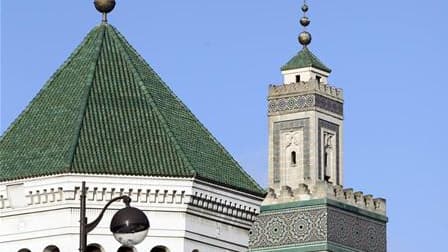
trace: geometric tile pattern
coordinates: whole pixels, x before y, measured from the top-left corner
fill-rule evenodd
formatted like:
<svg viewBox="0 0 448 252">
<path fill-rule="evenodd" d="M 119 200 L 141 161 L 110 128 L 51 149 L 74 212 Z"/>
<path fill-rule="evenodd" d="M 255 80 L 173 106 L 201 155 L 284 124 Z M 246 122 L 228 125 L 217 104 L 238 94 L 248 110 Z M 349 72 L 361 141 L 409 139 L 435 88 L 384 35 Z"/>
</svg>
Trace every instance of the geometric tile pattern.
<svg viewBox="0 0 448 252">
<path fill-rule="evenodd" d="M 386 252 L 386 225 L 380 222 L 371 220 L 361 216 L 349 213 L 345 211 L 334 208 L 328 208 L 328 240 L 335 243 L 360 250 L 370 252 Z"/>
<path fill-rule="evenodd" d="M 317 94 L 310 94 L 308 95 L 304 95 L 285 97 L 274 99 L 269 100 L 268 110 L 269 114 L 274 113 L 280 112 L 280 114 L 293 112 L 314 110 L 316 108 L 320 108 L 339 115 L 343 115 L 343 105 L 342 103 Z"/>
<path fill-rule="evenodd" d="M 318 208 L 316 209 L 308 209 L 304 211 L 299 211 L 295 210 L 272 214 L 260 214 L 254 224 L 250 233 L 249 248 L 272 247 L 290 245 L 320 241 L 324 241 L 327 236 L 327 213 L 325 208 Z"/>
<path fill-rule="evenodd" d="M 330 206 L 317 206 L 315 207 L 299 207 L 282 211 L 269 212 L 262 212 L 257 218 L 250 232 L 249 243 L 250 250 L 275 248 L 284 247 L 293 247 L 297 248 L 314 243 L 325 243 L 330 242 L 334 245 L 360 251 L 375 252 L 386 252 L 386 223 L 379 221 Z"/>
<path fill-rule="evenodd" d="M 309 177 L 310 163 L 310 150 L 309 139 L 310 135 L 309 132 L 310 128 L 309 123 L 309 118 L 292 120 L 287 121 L 275 122 L 273 126 L 273 151 L 274 149 L 273 158 L 273 172 L 274 182 L 280 182 L 280 135 L 281 131 L 290 130 L 294 130 L 302 128 L 303 130 L 303 151 L 304 155 L 303 157 L 304 177 Z"/>
</svg>

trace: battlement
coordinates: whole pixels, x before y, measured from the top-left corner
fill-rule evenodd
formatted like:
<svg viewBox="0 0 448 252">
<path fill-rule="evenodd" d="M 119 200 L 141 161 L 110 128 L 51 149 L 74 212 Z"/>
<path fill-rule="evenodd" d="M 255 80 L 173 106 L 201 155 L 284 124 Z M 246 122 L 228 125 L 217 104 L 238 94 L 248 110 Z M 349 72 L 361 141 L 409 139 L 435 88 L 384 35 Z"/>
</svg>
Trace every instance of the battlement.
<svg viewBox="0 0 448 252">
<path fill-rule="evenodd" d="M 288 84 L 276 85 L 269 85 L 269 98 L 273 98 L 292 95 L 312 92 L 316 92 L 323 95 L 337 100 L 341 102 L 343 101 L 343 90 L 323 83 L 318 82 L 316 79 L 312 79 L 306 82 L 301 82 Z"/>
<path fill-rule="evenodd" d="M 369 211 L 386 216 L 386 200 L 382 198 L 375 198 L 371 195 L 364 195 L 363 192 L 355 192 L 352 188 L 345 189 L 341 186 L 332 184 L 324 181 L 318 181 L 315 185 L 301 184 L 294 190 L 287 186 L 283 186 L 278 194 L 274 189 L 270 188 L 263 204 L 264 205 L 268 205 L 286 203 L 296 201 L 302 201 L 326 198 L 331 199 L 350 205 Z"/>
</svg>

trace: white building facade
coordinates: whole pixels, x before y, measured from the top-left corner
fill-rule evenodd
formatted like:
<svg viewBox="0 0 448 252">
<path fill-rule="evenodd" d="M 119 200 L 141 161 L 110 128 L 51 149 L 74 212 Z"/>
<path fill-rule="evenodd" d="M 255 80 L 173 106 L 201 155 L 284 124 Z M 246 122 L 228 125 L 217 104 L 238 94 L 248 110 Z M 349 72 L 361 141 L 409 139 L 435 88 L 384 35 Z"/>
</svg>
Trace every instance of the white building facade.
<svg viewBox="0 0 448 252">
<path fill-rule="evenodd" d="M 153 249 L 163 247 L 167 251 L 245 251 L 248 244 L 248 232 L 259 209 L 259 205 L 262 198 L 195 179 L 153 177 L 85 175 L 60 174 L 61 175 L 20 180 L 1 184 L 0 189 L 1 200 L 0 205 L 1 216 L 0 245 L 1 251 L 20 251 L 25 248 L 31 251 L 43 251 L 54 246 L 61 251 L 77 251 L 79 244 L 79 223 L 80 217 L 79 206 L 80 186 L 82 181 L 86 181 L 88 187 L 87 200 L 87 216 L 89 221 L 93 221 L 99 214 L 104 206 L 110 199 L 123 195 L 129 195 L 132 199 L 131 205 L 145 211 L 151 226 L 147 238 L 140 244 L 136 246 L 134 251 L 153 251 Z M 111 219 L 115 212 L 123 207 L 123 203 L 114 203 L 106 213 L 99 226 L 88 235 L 88 244 L 96 247 L 103 251 L 117 251 L 120 245 L 114 238 L 109 229 Z M 57 251 L 51 249 L 47 252 Z"/>
</svg>

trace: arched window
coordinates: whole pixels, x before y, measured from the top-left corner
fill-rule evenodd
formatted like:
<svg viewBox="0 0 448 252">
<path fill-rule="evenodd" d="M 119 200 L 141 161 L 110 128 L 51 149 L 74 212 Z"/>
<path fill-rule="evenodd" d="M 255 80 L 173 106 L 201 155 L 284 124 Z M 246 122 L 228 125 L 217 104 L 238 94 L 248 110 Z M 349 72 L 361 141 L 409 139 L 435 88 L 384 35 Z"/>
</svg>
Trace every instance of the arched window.
<svg viewBox="0 0 448 252">
<path fill-rule="evenodd" d="M 150 252 L 169 252 L 169 249 L 167 247 L 163 246 L 157 246 L 153 248 L 153 250 L 152 248 Z"/>
<path fill-rule="evenodd" d="M 97 244 L 89 244 L 86 249 L 86 252 L 104 252 L 104 250 L 101 245 Z"/>
<path fill-rule="evenodd" d="M 197 249 L 195 249 L 191 252 L 199 252 L 199 250 Z"/>
<path fill-rule="evenodd" d="M 32 252 L 28 249 L 24 248 L 22 249 L 21 249 L 17 252 Z"/>
<path fill-rule="evenodd" d="M 295 151 L 292 151 L 291 154 L 291 163 L 292 165 L 296 165 L 297 161 L 297 156 Z"/>
<path fill-rule="evenodd" d="M 138 251 L 134 248 L 132 247 L 122 246 L 116 251 L 119 252 L 136 252 Z"/>
<path fill-rule="evenodd" d="M 59 248 L 57 246 L 51 245 L 49 246 L 48 246 L 42 251 L 45 252 L 60 252 Z"/>
</svg>

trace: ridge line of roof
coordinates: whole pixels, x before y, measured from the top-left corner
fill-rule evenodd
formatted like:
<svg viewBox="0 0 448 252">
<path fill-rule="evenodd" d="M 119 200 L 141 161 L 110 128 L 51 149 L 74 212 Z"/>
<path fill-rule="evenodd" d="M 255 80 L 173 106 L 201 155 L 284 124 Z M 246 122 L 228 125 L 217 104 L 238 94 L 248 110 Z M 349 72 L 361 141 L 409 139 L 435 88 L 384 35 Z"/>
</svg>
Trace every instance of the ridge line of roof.
<svg viewBox="0 0 448 252">
<path fill-rule="evenodd" d="M 94 57 L 94 62 L 91 62 L 92 66 L 90 67 L 92 71 L 88 77 L 88 89 L 85 95 L 80 115 L 78 119 L 79 123 L 74 137 L 74 142 L 68 151 L 69 155 L 70 155 L 69 160 L 69 171 L 72 172 L 72 166 L 76 155 L 77 147 L 79 143 L 81 131 L 83 127 L 89 101 L 89 99 L 93 85 L 93 83 L 95 76 L 95 69 L 97 68 L 102 49 L 104 42 L 104 38 L 106 30 L 105 25 L 101 24 L 97 29 L 103 28 L 99 33 L 95 39 L 95 43 L 96 57 Z"/>
<path fill-rule="evenodd" d="M 176 148 L 189 169 L 192 175 L 196 178 L 197 173 L 191 164 L 190 160 L 188 159 L 171 130 L 163 115 L 159 110 L 157 105 L 154 103 L 154 99 L 150 93 L 146 89 L 145 85 L 142 85 L 143 81 L 141 75 L 134 64 L 123 45 L 121 44 L 124 43 L 127 48 L 131 48 L 139 57 L 141 60 L 140 56 L 124 38 L 114 26 L 110 25 L 110 27 L 113 31 L 111 36 L 116 36 L 121 43 L 119 43 L 120 48 L 119 48 L 128 63 L 130 64 L 132 72 L 135 76 L 138 81 L 138 84 L 143 91 L 143 94 L 148 97 L 148 100 L 151 104 L 155 113 L 156 113 L 168 134 L 168 136 L 173 142 Z"/>
</svg>

